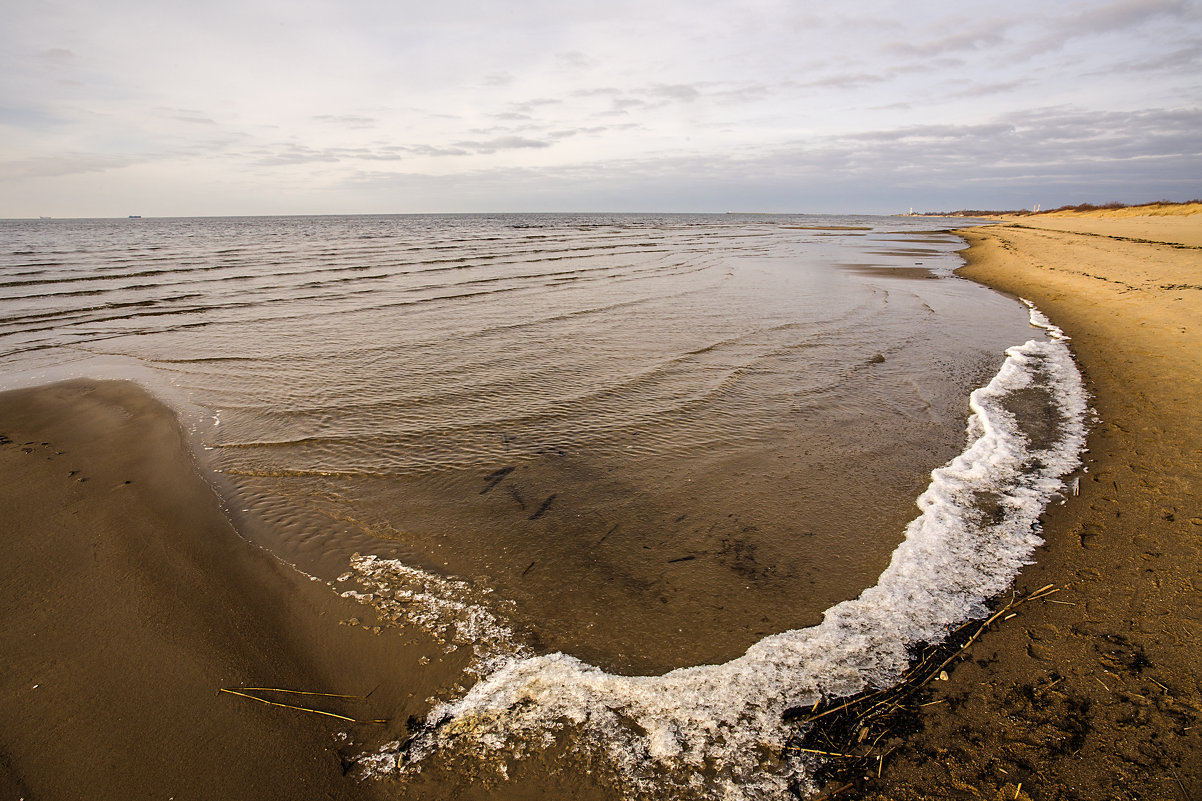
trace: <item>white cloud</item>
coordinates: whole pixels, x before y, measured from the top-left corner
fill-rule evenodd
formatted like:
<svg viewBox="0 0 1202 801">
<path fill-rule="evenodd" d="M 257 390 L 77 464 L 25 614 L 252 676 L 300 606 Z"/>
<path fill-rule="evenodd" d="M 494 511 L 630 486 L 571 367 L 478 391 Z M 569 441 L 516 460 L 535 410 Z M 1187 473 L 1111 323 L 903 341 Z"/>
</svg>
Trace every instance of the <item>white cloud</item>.
<svg viewBox="0 0 1202 801">
<path fill-rule="evenodd" d="M 79 174 L 110 171 L 136 163 L 135 159 L 126 157 L 108 156 L 83 153 L 61 152 L 51 156 L 30 156 L 22 158 L 0 161 L 0 181 L 18 181 L 30 179 L 54 178 Z"/>
<path fill-rule="evenodd" d="M 665 211 L 704 201 L 723 211 L 722 192 L 748 203 L 817 202 L 786 187 L 789 179 L 820 183 L 865 209 L 883 206 L 883 181 L 857 183 L 859 176 L 924 173 L 950 196 L 961 187 L 1006 192 L 1021 175 L 1009 166 L 1026 157 L 1051 181 L 1083 186 L 1103 179 L 1093 164 L 1119 164 L 1133 200 L 1163 192 L 1165 158 L 1199 174 L 1189 136 L 1148 127 L 1194 111 L 1202 98 L 1197 70 L 1202 13 L 1188 0 L 1075 0 L 1053 5 L 1017 0 L 996 11 L 942 12 L 929 5 L 856 0 L 814 13 L 785 0 L 580 4 L 536 0 L 518 5 L 459 0 L 430 4 L 391 0 L 259 0 L 183 5 L 117 0 L 102 5 L 66 0 L 58 4 L 18 4 L 0 34 L 0 216 L 66 213 L 51 206 L 72 193 L 97 199 L 88 214 L 126 214 L 122 181 L 149 193 L 143 214 L 269 212 L 263 205 L 286 197 L 290 212 L 396 211 L 388 185 L 455 186 L 438 210 L 454 210 L 454 203 L 520 204 L 641 208 L 654 197 Z M 106 206 L 99 182 L 108 182 L 113 204 Z M 187 200 L 170 194 L 186 183 Z M 1057 136 L 1076 144 L 1056 150 Z"/>
</svg>

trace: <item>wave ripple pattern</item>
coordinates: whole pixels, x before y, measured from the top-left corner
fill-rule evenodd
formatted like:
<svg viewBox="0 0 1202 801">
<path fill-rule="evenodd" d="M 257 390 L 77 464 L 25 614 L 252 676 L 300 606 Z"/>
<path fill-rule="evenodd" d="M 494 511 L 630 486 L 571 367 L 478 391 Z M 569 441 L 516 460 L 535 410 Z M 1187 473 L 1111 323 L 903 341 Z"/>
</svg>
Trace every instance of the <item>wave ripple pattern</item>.
<svg viewBox="0 0 1202 801">
<path fill-rule="evenodd" d="M 793 788 L 809 790 L 807 766 L 813 757 L 791 754 L 784 748 L 790 731 L 781 719 L 787 709 L 896 683 L 907 666 L 912 644 L 938 642 L 961 623 L 985 615 L 985 602 L 1006 589 L 1039 543 L 1039 518 L 1046 504 L 1062 489 L 1064 477 L 1079 466 L 1085 439 L 1086 395 L 1062 333 L 1032 307 L 1031 324 L 1046 330 L 1047 336 L 1010 349 L 1001 369 L 988 385 L 972 393 L 967 449 L 934 473 L 918 504 L 921 509 L 876 585 L 828 610 L 821 625 L 768 636 L 726 664 L 681 668 L 660 676 L 616 676 L 563 653 L 529 657 L 520 650 L 458 700 L 436 706 L 416 736 L 363 759 L 374 774 L 413 773 L 435 754 L 450 751 L 486 760 L 552 744 L 559 730 L 576 730 L 627 795 L 667 798 L 686 789 L 695 797 L 734 799 L 781 798 Z M 1037 432 L 1010 408 L 1017 398 L 1030 391 L 1053 395 L 1060 416 Z"/>
</svg>

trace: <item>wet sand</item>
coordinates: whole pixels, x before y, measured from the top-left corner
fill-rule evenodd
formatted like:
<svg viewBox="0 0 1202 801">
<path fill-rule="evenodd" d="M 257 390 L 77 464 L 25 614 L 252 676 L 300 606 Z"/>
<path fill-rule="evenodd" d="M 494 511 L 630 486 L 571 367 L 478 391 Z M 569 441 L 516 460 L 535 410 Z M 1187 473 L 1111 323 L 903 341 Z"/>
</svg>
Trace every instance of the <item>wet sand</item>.
<svg viewBox="0 0 1202 801">
<path fill-rule="evenodd" d="M 1099 421 L 1093 429 L 1079 493 L 1045 514 L 1045 545 L 1016 583 L 1020 594 L 1054 583 L 1060 590 L 1042 602 L 1028 603 L 973 644 L 944 681 L 932 682 L 917 716 L 920 729 L 886 757 L 882 775 L 836 796 L 881 799 L 1193 799 L 1202 797 L 1202 558 L 1202 215 L 1169 217 L 1074 215 L 1017 218 L 996 226 L 959 232 L 971 243 L 961 275 L 1031 300 L 1067 333 L 1091 389 Z"/>
<path fill-rule="evenodd" d="M 411 678 L 415 658 L 396 638 L 379 637 L 343 622 L 362 610 L 238 538 L 195 466 L 175 414 L 133 383 L 78 381 L 0 394 L 0 525 L 6 554 L 0 561 L 0 651 L 0 799 L 373 798 L 383 787 L 343 776 L 343 753 L 395 731 L 433 688 Z M 371 696 L 365 701 L 259 693 L 266 698 L 364 719 L 390 718 L 388 725 L 358 726 L 332 718 L 256 703 L 217 690 L 253 686 Z"/>
</svg>

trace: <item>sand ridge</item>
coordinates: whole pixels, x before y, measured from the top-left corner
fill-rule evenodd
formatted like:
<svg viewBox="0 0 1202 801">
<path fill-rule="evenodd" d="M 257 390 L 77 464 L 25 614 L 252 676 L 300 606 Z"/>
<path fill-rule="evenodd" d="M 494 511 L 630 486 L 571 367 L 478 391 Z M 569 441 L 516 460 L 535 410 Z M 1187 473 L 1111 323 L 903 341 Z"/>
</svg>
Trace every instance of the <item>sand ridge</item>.
<svg viewBox="0 0 1202 801">
<path fill-rule="evenodd" d="M 1188 217 L 1202 213 L 1202 202 L 1191 201 L 1183 203 L 1175 203 L 1163 202 L 1115 208 L 1099 208 L 1083 211 L 1072 209 L 1044 212 L 1037 215 L 1039 219 L 1068 217 L 1079 219 L 1126 219 L 1146 217 Z"/>
<path fill-rule="evenodd" d="M 1176 248 L 1202 248 L 1202 205 L 1198 205 L 1199 213 L 1194 215 L 1132 216 L 1128 217 L 1088 216 L 1077 214 L 1063 216 L 1055 215 L 1039 215 L 1012 219 L 1011 226 L 1020 229 L 1024 228 L 1100 237 L 1117 242 L 1134 242 L 1138 244 L 1158 243 Z M 1174 262 L 1168 262 L 1167 268 L 1188 269 L 1188 265 L 1178 265 Z"/>
</svg>

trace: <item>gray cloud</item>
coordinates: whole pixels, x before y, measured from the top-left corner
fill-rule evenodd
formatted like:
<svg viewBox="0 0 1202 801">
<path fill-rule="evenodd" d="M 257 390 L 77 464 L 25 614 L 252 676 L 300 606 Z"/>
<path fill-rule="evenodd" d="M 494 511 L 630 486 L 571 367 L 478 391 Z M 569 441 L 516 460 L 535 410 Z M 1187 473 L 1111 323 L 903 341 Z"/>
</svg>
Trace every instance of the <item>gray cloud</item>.
<svg viewBox="0 0 1202 801">
<path fill-rule="evenodd" d="M 635 87 L 625 90 L 608 87 L 593 88 L 573 91 L 572 96 L 580 98 L 609 98 L 609 108 L 596 112 L 600 116 L 626 116 L 632 113 L 654 110 L 681 103 L 693 103 L 707 97 L 702 84 L 652 84 Z M 730 102 L 736 90 L 724 90 L 716 99 L 720 102 Z M 746 97 L 754 96 L 754 89 L 749 89 Z"/>
<path fill-rule="evenodd" d="M 815 143 L 805 143 L 792 150 L 776 154 L 777 163 L 802 173 L 824 172 L 837 180 L 841 176 L 876 175 L 883 181 L 904 178 L 908 182 L 935 185 L 1028 183 L 1034 189 L 1065 182 L 1104 184 L 1119 175 L 1157 175 L 1156 182 L 1198 172 L 1202 164 L 1202 151 L 1197 144 L 1196 130 L 1202 130 L 1202 109 L 1155 109 L 1136 112 L 1094 112 L 1068 107 L 1025 110 L 1005 115 L 994 121 L 973 125 L 926 125 L 861 133 Z"/>
<path fill-rule="evenodd" d="M 1008 93 L 1025 86 L 1030 85 L 1031 80 L 1025 78 L 1005 82 L 991 83 L 975 83 L 951 93 L 950 97 L 965 98 L 975 98 Z"/>
<path fill-rule="evenodd" d="M 557 53 L 555 57 L 559 68 L 576 69 L 583 69 L 591 66 L 596 63 L 594 59 L 579 51 L 573 51 Z"/>
<path fill-rule="evenodd" d="M 53 127 L 62 126 L 68 122 L 67 118 L 54 113 L 48 108 L 32 105 L 19 105 L 15 106 L 0 106 L 0 124 L 28 130 L 43 130 Z"/>
<path fill-rule="evenodd" d="M 644 108 L 650 105 L 646 100 L 633 97 L 615 97 L 611 103 L 611 110 L 624 112 L 630 109 Z"/>
<path fill-rule="evenodd" d="M 827 210 L 895 211 L 912 205 L 948 208 L 1022 206 L 1037 200 L 1046 204 L 1116 199 L 1131 202 L 1196 191 L 1196 175 L 1202 174 L 1202 158 L 1194 131 L 1202 129 L 1202 109 L 1151 109 L 1135 112 L 1093 112 L 1067 106 L 1023 110 L 983 123 L 967 125 L 921 125 L 810 139 L 764 152 L 746 151 L 726 154 L 656 155 L 541 168 L 494 168 L 443 176 L 360 171 L 351 184 L 369 193 L 400 185 L 421 186 L 425 197 L 450 199 L 470 193 L 480 212 L 507 208 L 597 210 L 681 210 L 720 211 L 735 208 L 790 211 Z"/>
<path fill-rule="evenodd" d="M 195 110 L 165 107 L 154 107 L 153 112 L 162 117 L 173 120 L 190 124 L 209 125 L 216 125 L 216 121 L 209 117 L 203 115 L 203 113 Z"/>
<path fill-rule="evenodd" d="M 628 124 L 593 126 L 553 130 L 547 133 L 548 138 L 559 140 L 577 136 L 596 135 L 602 134 L 610 131 L 623 130 L 627 130 L 639 127 L 637 124 L 629 123 Z"/>
<path fill-rule="evenodd" d="M 500 150 L 508 150 L 538 148 L 545 148 L 551 146 L 550 142 L 513 135 L 499 137 L 485 141 L 461 141 L 455 143 L 457 147 L 467 149 L 482 154 L 494 153 Z"/>
<path fill-rule="evenodd" d="M 623 90 L 613 87 L 593 87 L 595 88 L 577 89 L 571 92 L 571 96 L 585 98 L 589 97 L 608 96 L 617 96 L 622 94 Z"/>
<path fill-rule="evenodd" d="M 1077 10 L 1045 19 L 1041 33 L 1023 46 L 1013 49 L 1012 58 L 1027 59 L 1066 49 L 1079 40 L 1107 36 L 1119 36 L 1128 41 L 1149 40 L 1149 44 L 1157 50 L 1173 46 L 1173 39 L 1183 31 L 1189 31 L 1191 21 L 1195 26 L 1202 17 L 1202 11 L 1185 0 L 1116 0 L 1105 5 L 1089 7 L 1086 14 Z M 1162 30 L 1149 39 L 1149 28 L 1172 21 L 1175 27 L 1161 26 Z"/>
<path fill-rule="evenodd" d="M 378 161 L 398 161 L 404 158 L 403 153 L 414 152 L 414 147 L 390 145 L 378 147 L 314 147 L 290 142 L 277 144 L 268 148 L 259 148 L 249 151 L 248 155 L 255 165 L 271 167 L 290 166 L 303 164 L 332 163 L 357 160 Z"/>
<path fill-rule="evenodd" d="M 418 156 L 440 157 L 449 156 L 459 156 L 470 155 L 470 151 L 457 147 L 440 147 L 422 144 L 420 145 L 407 145 L 400 148 L 405 152 Z"/>
<path fill-rule="evenodd" d="M 701 93 L 695 85 L 685 84 L 664 85 L 660 84 L 649 87 L 645 91 L 648 96 L 681 102 L 693 102 L 700 97 Z"/>
<path fill-rule="evenodd" d="M 301 145 L 292 144 L 286 145 L 275 151 L 263 153 L 256 158 L 254 163 L 259 166 L 271 167 L 313 163 L 332 163 L 340 161 L 340 156 L 328 149 L 316 149 Z"/>
<path fill-rule="evenodd" d="M 312 119 L 319 122 L 332 124 L 357 129 L 373 128 L 377 126 L 379 122 L 378 118 L 348 114 L 340 114 L 336 115 L 326 114 L 321 115 L 313 115 Z"/>
<path fill-rule="evenodd" d="M 1018 24 L 1018 18 L 964 18 L 957 21 L 950 32 L 917 40 L 905 40 L 892 42 L 887 48 L 893 53 L 930 59 L 955 53 L 978 51 L 988 48 L 996 48 L 1008 42 L 1007 34 Z"/>
<path fill-rule="evenodd" d="M 823 88 L 846 89 L 859 88 L 872 84 L 881 83 L 888 79 L 882 74 L 856 73 L 844 73 L 807 81 L 799 85 L 805 88 Z"/>
<path fill-rule="evenodd" d="M 107 171 L 121 168 L 137 163 L 142 160 L 131 156 L 103 155 L 84 153 L 63 153 L 53 156 L 38 156 L 0 162 L 0 180 L 12 180 L 57 177 Z"/>
<path fill-rule="evenodd" d="M 1127 75 L 1135 73 L 1196 69 L 1202 62 L 1202 45 L 1184 46 L 1148 59 L 1116 61 L 1103 68 L 1086 73 L 1090 77 L 1096 76 Z"/>
<path fill-rule="evenodd" d="M 1185 0 L 1117 0 L 1101 7 L 1093 9 L 1087 14 L 1074 16 L 1072 23 L 1078 36 L 1087 33 L 1097 34 L 1117 31 L 1126 33 L 1160 17 L 1180 18 L 1198 14 L 1198 9 Z"/>
<path fill-rule="evenodd" d="M 72 50 L 64 48 L 51 48 L 37 53 L 37 57 L 43 61 L 58 65 L 66 64 L 74 60 L 75 55 Z"/>
<path fill-rule="evenodd" d="M 541 97 L 514 103 L 512 108 L 519 113 L 531 113 L 540 108 L 562 105 L 563 101 L 561 99 L 545 97 Z"/>
<path fill-rule="evenodd" d="M 749 83 L 715 89 L 707 95 L 716 102 L 727 104 L 739 104 L 764 100 L 773 94 L 797 85 L 793 82 L 782 82 L 775 85 L 771 85 L 760 83 Z"/>
</svg>

